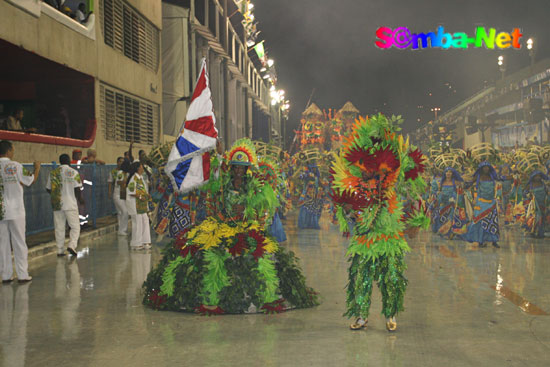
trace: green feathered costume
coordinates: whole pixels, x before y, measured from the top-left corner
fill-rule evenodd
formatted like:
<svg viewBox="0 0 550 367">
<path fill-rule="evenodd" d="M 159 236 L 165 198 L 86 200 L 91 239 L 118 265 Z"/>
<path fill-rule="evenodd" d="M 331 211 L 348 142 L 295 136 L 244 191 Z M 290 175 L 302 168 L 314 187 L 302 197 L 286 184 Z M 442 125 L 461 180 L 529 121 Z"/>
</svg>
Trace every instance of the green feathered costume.
<svg viewBox="0 0 550 367">
<path fill-rule="evenodd" d="M 387 319 L 393 318 L 398 312 L 403 311 L 403 300 L 408 280 L 404 276 L 405 269 L 404 256 L 410 249 L 404 237 L 407 228 L 416 227 L 428 228 L 429 222 L 418 201 L 419 196 L 427 187 L 420 174 L 424 171 L 420 151 L 412 149 L 399 133 L 400 117 L 387 118 L 380 114 L 372 117 L 357 120 L 351 133 L 332 167 L 333 183 L 333 200 L 337 208 L 337 216 L 342 231 L 347 232 L 351 217 L 355 223 L 347 253 L 350 258 L 349 279 L 347 290 L 347 307 L 346 316 L 360 318 L 364 320 L 368 318 L 373 284 L 376 280 L 382 295 L 382 312 Z"/>
<path fill-rule="evenodd" d="M 187 311 L 208 314 L 259 312 L 275 313 L 294 308 L 312 307 L 318 304 L 316 293 L 307 286 L 294 254 L 278 246 L 277 242 L 266 231 L 266 223 L 270 223 L 278 203 L 276 186 L 270 184 L 267 176 L 259 170 L 254 147 L 248 139 L 242 139 L 237 141 L 220 163 L 216 157 L 211 164 L 211 169 L 219 174 L 212 174 L 209 183 L 201 188 L 207 192 L 207 203 L 208 217 L 201 223 L 193 227 L 165 248 L 162 260 L 149 274 L 144 284 L 145 291 L 144 304 L 158 310 Z"/>
</svg>

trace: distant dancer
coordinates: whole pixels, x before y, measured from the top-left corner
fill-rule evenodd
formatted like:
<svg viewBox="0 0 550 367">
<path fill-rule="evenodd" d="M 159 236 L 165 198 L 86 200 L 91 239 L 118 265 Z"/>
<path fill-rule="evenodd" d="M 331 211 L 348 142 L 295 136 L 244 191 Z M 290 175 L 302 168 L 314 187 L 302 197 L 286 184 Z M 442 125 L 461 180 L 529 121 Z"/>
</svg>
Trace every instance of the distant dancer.
<svg viewBox="0 0 550 367">
<path fill-rule="evenodd" d="M 475 199 L 473 205 L 474 211 L 472 220 L 468 227 L 468 231 L 466 235 L 467 241 L 472 242 L 480 247 L 486 247 L 488 242 L 492 243 L 493 247 L 500 248 L 498 243 L 500 233 L 497 203 L 496 198 L 501 196 L 501 184 L 496 181 L 498 176 L 494 168 L 489 162 L 485 161 L 480 164 L 474 175 L 474 183 Z"/>
</svg>

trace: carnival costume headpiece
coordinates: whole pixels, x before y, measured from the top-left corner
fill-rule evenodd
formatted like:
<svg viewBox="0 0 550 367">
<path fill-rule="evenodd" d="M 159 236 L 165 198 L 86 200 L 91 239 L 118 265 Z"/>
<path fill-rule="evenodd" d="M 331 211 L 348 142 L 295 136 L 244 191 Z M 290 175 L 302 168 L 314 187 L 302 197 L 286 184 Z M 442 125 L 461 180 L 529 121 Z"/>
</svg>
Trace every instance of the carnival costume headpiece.
<svg viewBox="0 0 550 367">
<path fill-rule="evenodd" d="M 443 185 L 443 183 L 446 177 L 446 173 L 449 171 L 453 172 L 452 173 L 452 177 L 453 183 L 454 186 L 456 180 L 457 181 L 464 182 L 464 180 L 461 176 L 457 170 L 452 167 L 448 167 L 444 169 L 443 175 L 440 181 L 440 184 Z"/>
<path fill-rule="evenodd" d="M 510 165 L 511 164 L 505 163 L 503 164 L 501 164 L 498 168 L 498 173 L 501 177 L 502 176 L 502 172 L 504 168 L 508 168 L 508 170 L 510 174 L 514 171 Z"/>
<path fill-rule="evenodd" d="M 250 166 L 257 167 L 258 162 L 256 153 L 255 148 L 251 140 L 247 138 L 243 138 L 236 141 L 233 145 L 227 156 L 228 158 L 229 164 L 234 165 Z"/>
<path fill-rule="evenodd" d="M 263 156 L 259 161 L 258 165 L 260 174 L 265 182 L 270 185 L 274 189 L 279 184 L 279 180 L 281 173 L 281 171 L 276 161 L 272 158 L 268 156 Z"/>
<path fill-rule="evenodd" d="M 531 173 L 531 174 L 528 181 L 527 186 L 530 187 L 534 178 L 539 175 L 541 176 L 542 180 L 549 180 L 550 178 L 540 170 L 536 170 Z"/>
<path fill-rule="evenodd" d="M 485 167 L 489 167 L 490 170 L 489 174 L 492 180 L 497 180 L 498 176 L 497 173 L 492 164 L 487 161 L 484 161 L 478 165 L 478 167 L 474 174 L 475 179 L 479 179 L 479 177 L 483 168 Z"/>
</svg>

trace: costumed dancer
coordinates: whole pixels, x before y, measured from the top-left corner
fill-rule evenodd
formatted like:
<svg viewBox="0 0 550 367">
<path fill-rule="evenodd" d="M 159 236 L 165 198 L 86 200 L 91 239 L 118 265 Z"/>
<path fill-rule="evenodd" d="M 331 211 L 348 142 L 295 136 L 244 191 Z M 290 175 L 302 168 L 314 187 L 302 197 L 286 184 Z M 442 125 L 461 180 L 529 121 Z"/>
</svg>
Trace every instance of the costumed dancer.
<svg viewBox="0 0 550 367">
<path fill-rule="evenodd" d="M 527 207 L 525 226 L 527 233 L 537 238 L 544 238 L 545 230 L 547 223 L 547 212 L 548 188 L 543 180 L 547 180 L 550 178 L 540 170 L 536 170 L 531 174 L 524 190 L 524 197 L 529 199 L 529 203 Z"/>
<path fill-rule="evenodd" d="M 285 205 L 284 197 L 280 190 L 283 186 L 282 181 L 282 173 L 275 160 L 269 157 L 262 157 L 259 161 L 259 170 L 260 176 L 264 181 L 275 193 L 277 201 L 271 204 L 276 208 L 272 218 L 271 224 L 269 227 L 269 233 L 276 238 L 279 243 L 286 241 L 287 239 L 280 216 L 280 212 Z"/>
<path fill-rule="evenodd" d="M 189 229 L 192 224 L 198 222 L 197 211 L 200 195 L 200 191 L 196 190 L 185 193 L 181 193 L 174 189 L 169 177 L 164 172 L 164 167 L 170 154 L 170 149 L 174 143 L 167 143 L 153 149 L 150 155 L 147 159 L 153 167 L 152 171 L 150 193 L 152 199 L 153 207 L 151 219 L 152 224 L 152 228 L 158 236 L 156 241 L 160 241 L 165 236 L 172 238 L 177 238 L 180 234 Z"/>
<path fill-rule="evenodd" d="M 500 203 L 501 204 L 500 211 L 504 216 L 504 225 L 510 225 L 514 223 L 513 214 L 513 207 L 516 201 L 517 192 L 516 185 L 516 181 L 512 175 L 511 168 L 508 164 L 502 164 L 499 168 L 499 178 L 501 182 L 502 188 Z"/>
<path fill-rule="evenodd" d="M 192 228 L 165 248 L 163 258 L 158 265 L 148 276 L 144 285 L 145 291 L 144 304 L 159 310 L 183 311 L 210 314 L 262 312 L 272 313 L 294 308 L 312 307 L 317 304 L 317 295 L 306 284 L 293 253 L 280 248 L 265 228 L 271 221 L 277 205 L 276 194 L 258 170 L 258 163 L 254 147 L 250 140 L 242 139 L 237 141 L 221 163 L 216 157 L 211 163 L 211 170 L 219 170 L 219 177 L 213 178 L 210 174 L 210 182 L 201 188 L 207 191 L 207 219 Z"/>
<path fill-rule="evenodd" d="M 469 225 L 467 233 L 465 237 L 468 242 L 472 242 L 480 247 L 487 247 L 486 242 L 491 242 L 495 248 L 501 248 L 498 244 L 500 232 L 499 225 L 498 206 L 496 198 L 500 195 L 500 184 L 496 181 L 498 176 L 493 166 L 489 162 L 485 161 L 480 163 L 473 176 L 474 182 L 473 188 L 474 192 L 473 199 L 473 216 Z"/>
<path fill-rule="evenodd" d="M 398 327 L 395 318 L 397 313 L 404 310 L 403 304 L 407 281 L 404 275 L 405 267 L 404 256 L 410 249 L 404 237 L 405 228 L 429 228 L 429 218 L 421 211 L 404 213 L 401 193 L 407 193 L 408 199 L 418 201 L 422 192 L 427 188 L 421 174 L 424 168 L 421 151 L 409 149 L 402 136 L 397 134 L 397 124 L 402 121 L 394 117 L 389 119 L 379 114 L 370 118 L 358 118 L 333 167 L 333 192 L 332 197 L 338 207 L 337 214 L 341 227 L 345 227 L 347 222 L 344 212 L 344 206 L 351 206 L 356 222 L 347 252 L 350 258 L 349 281 L 347 288 L 347 309 L 345 316 L 357 318 L 350 328 L 355 331 L 367 327 L 373 282 L 377 281 L 382 297 L 382 313 L 385 317 L 387 330 L 394 331 Z"/>
<path fill-rule="evenodd" d="M 433 232 L 445 237 L 452 239 L 455 235 L 462 235 L 466 233 L 467 229 L 467 219 L 465 207 L 464 194 L 462 184 L 464 181 L 459 173 L 453 167 L 448 167 L 443 171 L 443 176 L 439 184 L 439 191 L 437 195 L 437 199 L 432 216 L 432 228 Z"/>
<path fill-rule="evenodd" d="M 324 202 L 323 191 L 320 185 L 320 175 L 319 170 L 316 164 L 308 164 L 306 170 L 300 175 L 300 179 L 304 182 L 304 187 L 299 199 L 298 206 L 300 207 L 298 221 L 298 228 L 303 229 L 309 228 L 314 229 L 320 229 L 319 221 L 321 216 Z"/>
</svg>

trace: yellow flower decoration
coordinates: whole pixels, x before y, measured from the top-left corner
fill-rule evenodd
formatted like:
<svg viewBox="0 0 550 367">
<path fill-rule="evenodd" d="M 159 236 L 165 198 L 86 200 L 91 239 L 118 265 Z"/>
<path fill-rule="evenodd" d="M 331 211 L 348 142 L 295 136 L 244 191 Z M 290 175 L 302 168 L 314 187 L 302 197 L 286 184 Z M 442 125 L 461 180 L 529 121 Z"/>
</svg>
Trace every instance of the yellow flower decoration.
<svg viewBox="0 0 550 367">
<path fill-rule="evenodd" d="M 265 251 L 269 253 L 273 253 L 277 251 L 278 247 L 278 244 L 274 241 L 269 238 L 266 237 L 265 241 L 265 245 L 264 247 Z"/>
</svg>

